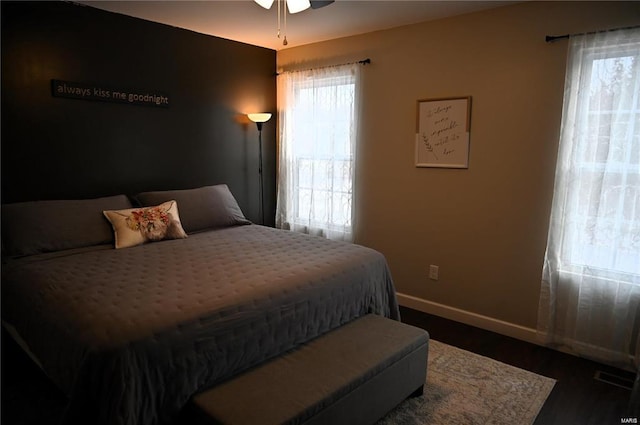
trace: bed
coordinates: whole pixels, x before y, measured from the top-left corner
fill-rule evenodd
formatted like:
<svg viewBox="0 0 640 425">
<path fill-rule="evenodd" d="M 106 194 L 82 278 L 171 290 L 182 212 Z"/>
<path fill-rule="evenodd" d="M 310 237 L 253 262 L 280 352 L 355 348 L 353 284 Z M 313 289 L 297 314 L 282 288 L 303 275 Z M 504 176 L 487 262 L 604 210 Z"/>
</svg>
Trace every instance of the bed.
<svg viewBox="0 0 640 425">
<path fill-rule="evenodd" d="M 393 282 L 384 256 L 371 248 L 255 225 L 246 220 L 226 184 L 186 190 L 141 193 L 134 198 L 142 207 L 165 208 L 157 222 L 182 231 L 167 231 L 172 237 L 152 242 L 156 235 L 139 236 L 143 231 L 121 218 L 138 211 L 124 195 L 81 201 L 44 201 L 2 205 L 2 320 L 59 388 L 69 396 L 64 422 L 120 425 L 171 424 L 192 395 L 368 313 L 400 319 Z"/>
</svg>

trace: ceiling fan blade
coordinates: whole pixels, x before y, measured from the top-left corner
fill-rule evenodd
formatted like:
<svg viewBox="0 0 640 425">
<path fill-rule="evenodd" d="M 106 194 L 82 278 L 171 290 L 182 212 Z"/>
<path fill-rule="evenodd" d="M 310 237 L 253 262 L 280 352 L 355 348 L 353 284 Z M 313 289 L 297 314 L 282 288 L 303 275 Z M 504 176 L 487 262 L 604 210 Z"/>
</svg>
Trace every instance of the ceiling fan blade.
<svg viewBox="0 0 640 425">
<path fill-rule="evenodd" d="M 266 9 L 270 9 L 274 1 L 275 0 L 254 0 L 255 2 L 261 6 Z"/>
<path fill-rule="evenodd" d="M 310 0 L 312 10 L 313 9 L 317 9 L 328 5 L 332 3 L 334 3 L 335 0 Z"/>
</svg>

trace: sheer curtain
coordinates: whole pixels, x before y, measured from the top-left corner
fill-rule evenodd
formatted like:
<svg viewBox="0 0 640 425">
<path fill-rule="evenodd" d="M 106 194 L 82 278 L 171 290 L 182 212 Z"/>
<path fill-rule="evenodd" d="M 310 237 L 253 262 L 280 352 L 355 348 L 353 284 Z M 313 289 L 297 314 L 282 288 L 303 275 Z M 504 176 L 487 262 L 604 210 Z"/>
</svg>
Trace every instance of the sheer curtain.
<svg viewBox="0 0 640 425">
<path fill-rule="evenodd" d="M 561 346 L 578 354 L 622 367 L 632 367 L 640 358 L 640 341 L 638 334 L 640 323 L 640 29 L 632 29 L 574 36 L 570 39 L 559 150 L 547 248 L 544 261 L 538 328 L 547 343 Z"/>
<path fill-rule="evenodd" d="M 276 227 L 322 236 L 334 240 L 353 241 L 354 193 L 354 181 L 359 108 L 360 64 L 350 64 L 295 72 L 288 72 L 278 75 L 279 140 L 278 187 L 276 218 Z"/>
</svg>

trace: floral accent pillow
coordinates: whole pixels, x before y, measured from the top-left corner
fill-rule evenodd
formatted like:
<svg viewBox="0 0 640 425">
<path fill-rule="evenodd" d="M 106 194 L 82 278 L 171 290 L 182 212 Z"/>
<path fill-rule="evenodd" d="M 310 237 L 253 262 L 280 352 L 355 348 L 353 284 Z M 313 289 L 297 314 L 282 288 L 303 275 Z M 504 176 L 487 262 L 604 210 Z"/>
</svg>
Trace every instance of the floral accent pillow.
<svg viewBox="0 0 640 425">
<path fill-rule="evenodd" d="M 164 240 L 186 238 L 187 236 L 181 224 L 178 212 L 177 202 L 173 200 L 162 203 L 157 206 L 142 208 L 103 211 L 103 213 L 112 225 L 115 236 L 115 249 L 130 247 L 140 245 L 144 243 Z"/>
</svg>

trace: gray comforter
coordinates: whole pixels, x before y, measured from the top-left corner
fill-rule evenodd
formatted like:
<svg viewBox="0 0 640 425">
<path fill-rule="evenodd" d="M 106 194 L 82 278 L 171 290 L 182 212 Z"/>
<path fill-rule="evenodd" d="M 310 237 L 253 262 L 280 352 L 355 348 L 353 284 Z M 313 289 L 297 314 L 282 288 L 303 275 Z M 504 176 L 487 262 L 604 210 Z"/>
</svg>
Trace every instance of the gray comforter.
<svg viewBox="0 0 640 425">
<path fill-rule="evenodd" d="M 394 287 L 385 258 L 378 252 L 368 248 L 255 225 L 249 225 L 194 234 L 185 239 L 160 242 L 119 250 L 104 246 L 27 257 L 4 264 L 2 272 L 2 319 L 14 326 L 54 382 L 70 396 L 65 422 L 118 425 L 169 424 L 194 393 L 367 313 L 399 319 Z"/>
</svg>

